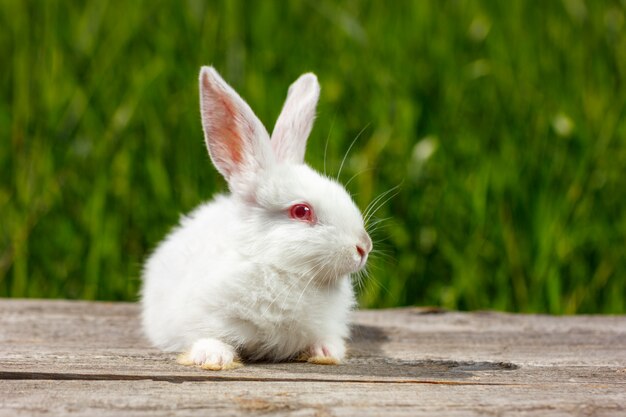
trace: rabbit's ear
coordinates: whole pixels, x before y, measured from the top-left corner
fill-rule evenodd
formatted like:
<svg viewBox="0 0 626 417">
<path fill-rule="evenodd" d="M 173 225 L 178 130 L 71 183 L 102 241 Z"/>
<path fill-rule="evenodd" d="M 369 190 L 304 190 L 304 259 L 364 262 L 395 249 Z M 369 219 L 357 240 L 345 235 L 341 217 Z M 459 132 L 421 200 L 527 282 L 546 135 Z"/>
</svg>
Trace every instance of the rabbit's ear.
<svg viewBox="0 0 626 417">
<path fill-rule="evenodd" d="M 316 76 L 312 73 L 308 73 L 301 76 L 290 86 L 285 104 L 277 121 L 271 139 L 272 147 L 277 160 L 281 162 L 303 163 L 307 139 L 311 131 L 315 115 L 316 106 L 319 98 L 320 88 Z"/>
<path fill-rule="evenodd" d="M 265 128 L 247 104 L 220 76 L 213 67 L 202 67 L 200 74 L 200 94 L 202 122 L 206 144 L 211 158 L 215 166 L 228 182 L 232 192 L 238 191 L 255 177 L 255 174 L 272 164 L 274 160 L 268 134 Z"/>
</svg>

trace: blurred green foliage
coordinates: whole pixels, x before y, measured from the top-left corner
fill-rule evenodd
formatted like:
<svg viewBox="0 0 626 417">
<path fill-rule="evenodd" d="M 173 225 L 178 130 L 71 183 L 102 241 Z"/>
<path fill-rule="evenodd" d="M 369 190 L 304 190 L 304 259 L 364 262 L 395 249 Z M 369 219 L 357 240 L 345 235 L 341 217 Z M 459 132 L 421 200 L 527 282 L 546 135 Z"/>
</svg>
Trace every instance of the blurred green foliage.
<svg viewBox="0 0 626 417">
<path fill-rule="evenodd" d="M 378 254 L 360 299 L 363 306 L 431 304 L 452 308 L 553 312 L 626 312 L 626 113 L 626 1 L 323 1 L 56 1 L 0 0 L 0 296 L 136 300 L 142 261 L 180 216 L 225 186 L 205 153 L 198 111 L 197 73 L 201 65 L 214 64 L 271 130 L 291 82 L 304 71 L 315 71 L 323 86 L 317 122 L 309 142 L 307 159 L 313 167 L 336 173 L 353 138 L 367 126 L 345 161 L 342 182 L 356 175 L 348 187 L 361 207 L 399 183 L 398 194 L 380 209 L 377 216 L 389 219 L 376 231 Z"/>
</svg>

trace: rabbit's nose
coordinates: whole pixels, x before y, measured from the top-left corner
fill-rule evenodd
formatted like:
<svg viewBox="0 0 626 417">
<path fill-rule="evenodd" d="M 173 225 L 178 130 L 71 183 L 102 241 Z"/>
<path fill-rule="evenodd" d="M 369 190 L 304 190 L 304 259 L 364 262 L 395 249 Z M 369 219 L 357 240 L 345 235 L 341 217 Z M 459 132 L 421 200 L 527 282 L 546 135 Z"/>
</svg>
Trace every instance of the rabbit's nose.
<svg viewBox="0 0 626 417">
<path fill-rule="evenodd" d="M 364 233 L 364 235 L 362 238 L 361 243 L 357 246 L 360 246 L 364 251 L 364 253 L 368 254 L 372 249 L 373 243 L 372 245 L 372 241 L 370 237 L 367 233 Z"/>
<path fill-rule="evenodd" d="M 356 245 L 356 249 L 360 256 L 363 258 L 371 251 L 372 247 L 372 243 L 371 238 L 366 233 L 360 243 Z"/>
</svg>

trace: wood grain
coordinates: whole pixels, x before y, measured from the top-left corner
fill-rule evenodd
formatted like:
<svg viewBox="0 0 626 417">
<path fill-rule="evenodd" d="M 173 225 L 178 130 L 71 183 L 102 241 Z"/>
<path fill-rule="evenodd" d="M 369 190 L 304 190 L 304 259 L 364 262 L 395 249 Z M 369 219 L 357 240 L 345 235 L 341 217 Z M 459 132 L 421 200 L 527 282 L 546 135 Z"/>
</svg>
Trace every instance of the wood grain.
<svg viewBox="0 0 626 417">
<path fill-rule="evenodd" d="M 349 415 L 556 415 L 626 415 L 626 316 L 584 316 L 562 317 L 485 312 L 463 313 L 413 308 L 355 312 L 349 360 L 338 366 L 326 366 L 303 363 L 253 363 L 231 371 L 213 372 L 175 364 L 175 355 L 162 353 L 150 347 L 140 332 L 137 305 L 126 303 L 0 300 L 0 416 L 41 415 L 246 415 L 332 416 Z"/>
</svg>

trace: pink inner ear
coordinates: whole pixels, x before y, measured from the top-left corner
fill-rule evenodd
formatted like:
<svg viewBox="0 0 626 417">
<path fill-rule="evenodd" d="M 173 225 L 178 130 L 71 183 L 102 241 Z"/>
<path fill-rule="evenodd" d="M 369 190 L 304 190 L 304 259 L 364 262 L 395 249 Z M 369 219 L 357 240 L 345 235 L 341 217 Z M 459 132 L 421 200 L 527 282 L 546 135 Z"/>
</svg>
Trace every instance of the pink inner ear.
<svg viewBox="0 0 626 417">
<path fill-rule="evenodd" d="M 224 171 L 225 176 L 230 176 L 233 172 L 243 161 L 243 139 L 237 125 L 236 121 L 240 119 L 233 104 L 225 93 L 211 83 L 206 75 L 202 79 L 204 93 L 204 99 L 206 103 L 204 107 L 204 119 L 210 121 L 208 124 L 208 146 L 218 168 Z"/>
</svg>

